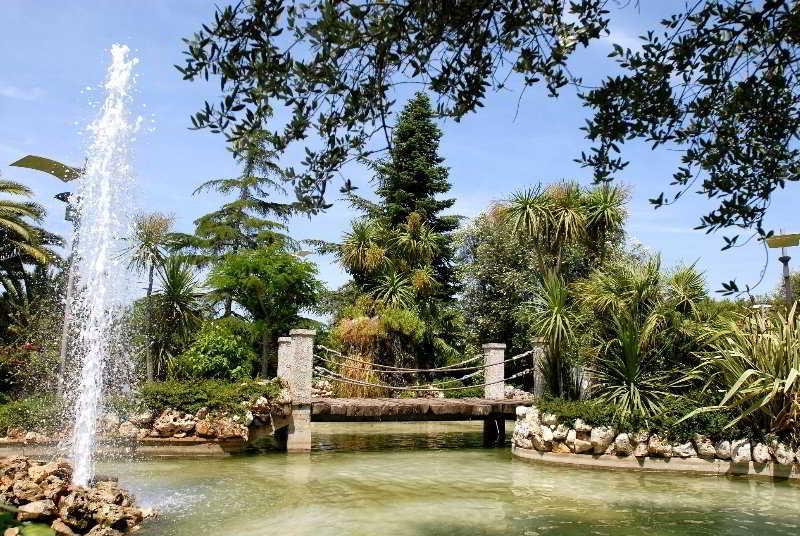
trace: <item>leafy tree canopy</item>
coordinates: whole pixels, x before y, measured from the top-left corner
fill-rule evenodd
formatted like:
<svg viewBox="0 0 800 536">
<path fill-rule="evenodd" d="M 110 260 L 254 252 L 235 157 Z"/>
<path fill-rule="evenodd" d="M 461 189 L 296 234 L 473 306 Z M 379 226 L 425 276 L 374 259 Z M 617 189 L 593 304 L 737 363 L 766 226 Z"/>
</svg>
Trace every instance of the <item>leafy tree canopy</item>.
<svg viewBox="0 0 800 536">
<path fill-rule="evenodd" d="M 219 103 L 208 103 L 192 117 L 193 126 L 224 133 L 232 143 L 255 132 L 265 132 L 278 151 L 315 133 L 321 142 L 318 148 L 307 147 L 302 170 L 288 170 L 300 196 L 318 208 L 325 208 L 325 190 L 335 171 L 352 158 L 366 155 L 370 139 L 378 133 L 390 146 L 389 117 L 394 107 L 393 91 L 412 80 L 440 96 L 436 112 L 459 118 L 481 106 L 488 89 L 502 89 L 513 72 L 519 74 L 527 85 L 544 83 L 552 95 L 569 82 L 567 59 L 579 47 L 600 36 L 607 27 L 606 0 L 471 0 L 463 2 L 398 2 L 349 1 L 245 0 L 217 9 L 213 21 L 186 40 L 185 63 L 177 67 L 187 80 L 218 78 L 222 95 Z M 282 125 L 274 112 L 289 111 Z"/>
</svg>

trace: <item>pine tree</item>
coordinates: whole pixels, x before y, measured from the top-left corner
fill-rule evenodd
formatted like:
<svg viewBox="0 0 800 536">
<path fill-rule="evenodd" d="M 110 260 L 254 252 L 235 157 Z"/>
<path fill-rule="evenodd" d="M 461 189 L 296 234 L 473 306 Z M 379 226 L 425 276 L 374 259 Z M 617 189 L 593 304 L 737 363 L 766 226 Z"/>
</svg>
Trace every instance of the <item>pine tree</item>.
<svg viewBox="0 0 800 536">
<path fill-rule="evenodd" d="M 225 203 L 217 210 L 204 215 L 196 220 L 194 234 L 173 234 L 174 248 L 186 254 L 189 260 L 199 267 L 214 267 L 229 255 L 245 250 L 253 250 L 277 244 L 287 245 L 291 241 L 284 232 L 286 228 L 285 222 L 295 206 L 268 199 L 273 192 L 284 193 L 280 182 L 281 170 L 274 162 L 275 155 L 260 144 L 250 144 L 238 153 L 237 161 L 242 165 L 242 173 L 237 177 L 210 180 L 202 184 L 195 190 L 194 194 L 212 190 L 224 195 L 234 195 L 233 199 Z M 229 295 L 219 295 L 218 300 L 224 302 L 224 316 L 230 316 L 233 298 Z"/>
</svg>

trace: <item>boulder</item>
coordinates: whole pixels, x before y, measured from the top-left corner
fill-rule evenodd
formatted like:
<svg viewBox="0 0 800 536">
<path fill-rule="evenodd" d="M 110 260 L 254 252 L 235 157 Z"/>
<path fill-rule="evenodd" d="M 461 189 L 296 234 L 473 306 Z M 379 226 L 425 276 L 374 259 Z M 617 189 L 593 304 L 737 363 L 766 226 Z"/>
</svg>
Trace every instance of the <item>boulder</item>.
<svg viewBox="0 0 800 536">
<path fill-rule="evenodd" d="M 68 494 L 60 499 L 58 506 L 58 517 L 75 532 L 83 533 L 94 524 L 92 517 L 92 508 L 86 488 L 76 488 Z"/>
<path fill-rule="evenodd" d="M 527 438 L 515 438 L 515 444 L 519 447 L 525 449 L 533 449 L 533 446 L 531 440 Z"/>
<path fill-rule="evenodd" d="M 714 445 L 716 458 L 727 460 L 731 459 L 731 443 L 727 440 L 720 440 Z"/>
<path fill-rule="evenodd" d="M 195 431 L 198 436 L 208 438 L 212 438 L 216 437 L 216 432 L 213 424 L 210 420 L 206 419 L 202 419 L 197 421 L 195 427 Z"/>
<path fill-rule="evenodd" d="M 681 444 L 672 446 L 672 454 L 677 457 L 684 458 L 696 457 L 697 453 L 691 441 Z"/>
<path fill-rule="evenodd" d="M 188 433 L 194 431 L 195 423 L 193 416 L 189 414 L 183 414 L 174 410 L 165 410 L 155 421 L 152 428 L 162 437 L 170 437 L 177 433 Z"/>
<path fill-rule="evenodd" d="M 581 419 L 576 419 L 575 423 L 574 424 L 574 429 L 578 432 L 591 432 L 592 428 L 592 426 L 587 424 Z"/>
<path fill-rule="evenodd" d="M 531 424 L 540 424 L 540 414 L 539 410 L 535 406 L 531 406 L 525 416 L 525 421 Z"/>
<path fill-rule="evenodd" d="M 713 459 L 716 455 L 716 450 L 712 442 L 707 436 L 699 434 L 695 434 L 693 438 L 694 447 L 698 456 L 705 459 Z"/>
<path fill-rule="evenodd" d="M 138 428 L 145 428 L 150 426 L 153 422 L 155 417 L 152 411 L 146 410 L 128 417 L 128 421 Z"/>
<path fill-rule="evenodd" d="M 24 442 L 27 444 L 43 443 L 48 441 L 48 437 L 43 434 L 34 431 L 30 431 L 25 434 L 24 438 Z"/>
<path fill-rule="evenodd" d="M 771 455 L 778 464 L 783 465 L 791 465 L 794 463 L 795 455 L 793 451 L 785 444 L 776 440 L 770 443 L 769 450 Z"/>
<path fill-rule="evenodd" d="M 245 414 L 243 424 L 248 427 L 253 423 L 254 419 L 254 415 L 251 411 L 247 411 Z"/>
<path fill-rule="evenodd" d="M 590 441 L 592 445 L 594 454 L 599 455 L 606 453 L 609 447 L 613 442 L 617 432 L 612 428 L 604 426 L 593 427 L 590 433 Z"/>
<path fill-rule="evenodd" d="M 116 432 L 120 425 L 121 420 L 117 414 L 113 413 L 107 413 L 103 415 L 100 423 L 100 427 L 101 431 L 113 433 Z"/>
<path fill-rule="evenodd" d="M 556 426 L 558 421 L 557 415 L 550 413 L 543 413 L 541 416 L 541 420 L 542 424 L 549 426 Z"/>
<path fill-rule="evenodd" d="M 196 412 L 195 417 L 197 420 L 201 420 L 206 418 L 208 416 L 209 412 L 208 408 L 206 407 L 202 407 Z"/>
<path fill-rule="evenodd" d="M 768 446 L 760 442 L 752 447 L 752 462 L 760 464 L 765 464 L 770 462 L 772 458 Z"/>
<path fill-rule="evenodd" d="M 530 437 L 534 448 L 539 451 L 546 452 L 550 451 L 552 449 L 553 433 L 549 426 L 540 426 L 540 427 L 532 429 Z"/>
<path fill-rule="evenodd" d="M 76 536 L 76 533 L 60 519 L 56 519 L 51 525 L 51 529 L 55 532 L 56 536 Z"/>
<path fill-rule="evenodd" d="M 97 525 L 90 530 L 90 531 L 86 533 L 86 536 L 123 536 L 123 533 L 110 527 Z"/>
<path fill-rule="evenodd" d="M 518 406 L 515 408 L 515 412 L 517 419 L 524 419 L 524 418 L 529 410 L 530 409 L 526 406 Z"/>
<path fill-rule="evenodd" d="M 615 437 L 614 443 L 615 451 L 618 456 L 628 456 L 634 453 L 634 446 L 628 433 L 620 433 Z"/>
<path fill-rule="evenodd" d="M 26 479 L 22 480 L 15 480 L 11 488 L 11 494 L 16 500 L 18 504 L 29 502 L 37 501 L 45 498 L 43 489 L 33 481 Z"/>
<path fill-rule="evenodd" d="M 562 424 L 558 424 L 553 431 L 553 436 L 554 440 L 563 442 L 565 441 L 570 430 L 566 425 Z"/>
<path fill-rule="evenodd" d="M 43 490 L 45 498 L 50 499 L 55 501 L 57 498 L 66 493 L 69 485 L 70 476 L 65 480 L 55 475 L 50 475 L 40 484 Z"/>
<path fill-rule="evenodd" d="M 248 428 L 230 418 L 224 417 L 214 422 L 214 429 L 216 436 L 220 439 L 242 439 L 247 440 L 249 436 Z"/>
<path fill-rule="evenodd" d="M 135 425 L 132 422 L 126 421 L 119 426 L 118 433 L 121 437 L 134 439 L 139 436 L 140 429 Z"/>
<path fill-rule="evenodd" d="M 570 447 L 565 444 L 564 442 L 560 441 L 553 441 L 551 451 L 554 453 L 570 453 L 571 451 Z"/>
<path fill-rule="evenodd" d="M 661 438 L 657 435 L 652 435 L 648 441 L 648 456 L 652 457 L 671 458 L 672 454 L 672 446 L 666 441 Z"/>
<path fill-rule="evenodd" d="M 567 436 L 565 440 L 565 444 L 572 450 L 574 451 L 574 444 L 577 437 L 576 432 L 574 429 L 570 429 L 567 434 Z"/>
<path fill-rule="evenodd" d="M 31 502 L 19 506 L 17 516 L 18 521 L 36 521 L 51 517 L 55 514 L 56 507 L 55 503 L 49 499 L 40 500 Z"/>
<path fill-rule="evenodd" d="M 742 463 L 748 463 L 752 460 L 751 446 L 749 440 L 745 439 L 739 439 L 731 443 L 731 453 L 730 457 L 733 463 L 737 464 Z"/>
<path fill-rule="evenodd" d="M 63 461 L 56 461 L 45 464 L 37 464 L 31 465 L 28 469 L 28 475 L 32 480 L 38 484 L 51 476 L 55 476 L 62 480 L 67 481 L 71 480 L 72 474 L 72 469 L 70 465 Z"/>
<path fill-rule="evenodd" d="M 20 428 L 14 427 L 10 427 L 7 429 L 6 436 L 10 439 L 14 440 L 16 439 L 20 439 L 24 438 L 25 434 L 25 430 Z"/>
<path fill-rule="evenodd" d="M 640 431 L 630 437 L 634 445 L 633 457 L 641 458 L 648 456 L 649 438 L 649 433 L 645 431 Z"/>
<path fill-rule="evenodd" d="M 574 442 L 573 448 L 575 453 L 583 453 L 587 452 L 592 451 L 593 447 L 591 441 L 576 438 Z"/>
</svg>

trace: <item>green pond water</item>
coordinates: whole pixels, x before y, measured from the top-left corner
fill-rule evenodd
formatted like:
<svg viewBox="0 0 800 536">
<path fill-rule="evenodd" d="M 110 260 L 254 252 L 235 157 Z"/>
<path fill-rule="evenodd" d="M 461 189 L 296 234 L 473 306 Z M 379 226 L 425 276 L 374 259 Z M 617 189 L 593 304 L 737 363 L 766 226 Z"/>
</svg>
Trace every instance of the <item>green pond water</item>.
<svg viewBox="0 0 800 536">
<path fill-rule="evenodd" d="M 106 465 L 100 469 L 118 474 L 122 484 L 133 491 L 142 505 L 156 507 L 162 515 L 145 526 L 141 536 L 254 535 L 563 535 L 608 534 L 687 535 L 733 534 L 742 535 L 800 534 L 800 486 L 786 482 L 549 467 L 513 459 L 508 449 L 481 449 L 481 423 L 445 423 L 437 424 L 319 424 L 314 427 L 314 451 L 309 455 L 267 454 L 216 459 L 155 460 Z"/>
</svg>

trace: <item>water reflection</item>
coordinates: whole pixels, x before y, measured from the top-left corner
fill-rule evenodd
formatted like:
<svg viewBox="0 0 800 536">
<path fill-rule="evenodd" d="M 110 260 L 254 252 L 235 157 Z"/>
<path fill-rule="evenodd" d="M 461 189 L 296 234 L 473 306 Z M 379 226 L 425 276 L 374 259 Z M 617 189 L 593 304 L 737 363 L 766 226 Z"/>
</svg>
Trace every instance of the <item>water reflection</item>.
<svg viewBox="0 0 800 536">
<path fill-rule="evenodd" d="M 546 467 L 512 459 L 507 449 L 472 448 L 481 443 L 481 423 L 462 426 L 450 424 L 428 425 L 425 435 L 413 431 L 419 425 L 385 424 L 351 425 L 345 430 L 330 424 L 315 429 L 315 450 L 309 455 L 272 454 L 215 460 L 150 461 L 121 466 L 122 483 L 134 489 L 142 502 L 160 507 L 164 515 L 145 529 L 144 535 L 182 536 L 206 534 L 265 535 L 357 535 L 376 534 L 409 535 L 535 535 L 622 534 L 674 535 L 749 534 L 797 534 L 800 487 L 779 482 Z"/>
</svg>

